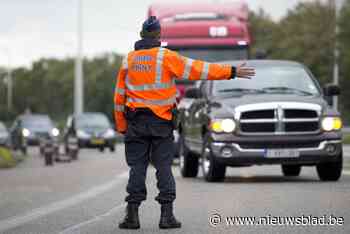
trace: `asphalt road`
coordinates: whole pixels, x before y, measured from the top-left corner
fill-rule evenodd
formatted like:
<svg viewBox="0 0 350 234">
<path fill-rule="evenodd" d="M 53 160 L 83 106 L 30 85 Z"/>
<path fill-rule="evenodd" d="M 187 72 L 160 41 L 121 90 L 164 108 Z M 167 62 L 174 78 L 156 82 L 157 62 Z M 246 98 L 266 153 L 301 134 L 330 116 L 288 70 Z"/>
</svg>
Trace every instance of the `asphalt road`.
<svg viewBox="0 0 350 234">
<path fill-rule="evenodd" d="M 56 164 L 52 167 L 46 167 L 36 148 L 30 150 L 28 158 L 15 169 L 0 170 L 0 233 L 89 233 L 93 234 L 104 233 L 239 233 L 350 233 L 350 170 L 345 172 L 339 182 L 319 182 L 314 168 L 303 168 L 301 176 L 297 178 L 287 178 L 282 176 L 279 166 L 269 166 L 245 168 L 232 168 L 228 170 L 226 180 L 221 183 L 205 183 L 201 175 L 193 179 L 185 179 L 181 177 L 177 168 L 173 168 L 177 184 L 177 194 L 175 214 L 183 224 L 183 228 L 178 230 L 160 231 L 158 225 L 160 212 L 159 206 L 154 199 L 157 193 L 154 168 L 149 168 L 147 181 L 148 191 L 148 200 L 140 207 L 141 229 L 136 231 L 119 230 L 116 223 L 123 218 L 125 206 L 124 201 L 128 169 L 125 162 L 123 145 L 118 145 L 116 153 L 100 153 L 94 150 L 83 150 L 77 162 Z M 294 217 L 299 219 L 298 225 L 246 225 L 226 225 L 226 218 L 236 216 L 262 219 L 273 224 L 277 217 L 290 219 Z M 315 225 L 317 217 L 331 218 L 334 225 Z M 350 147 L 344 147 L 346 157 L 350 155 Z M 311 216 L 314 221 L 313 226 L 306 223 Z"/>
</svg>

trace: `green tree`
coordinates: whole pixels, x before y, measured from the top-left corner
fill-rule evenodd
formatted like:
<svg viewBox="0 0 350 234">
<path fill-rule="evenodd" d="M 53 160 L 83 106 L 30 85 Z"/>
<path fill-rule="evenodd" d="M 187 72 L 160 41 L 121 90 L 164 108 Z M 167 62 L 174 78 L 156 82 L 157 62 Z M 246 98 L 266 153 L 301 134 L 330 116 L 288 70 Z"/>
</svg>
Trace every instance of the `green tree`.
<svg viewBox="0 0 350 234">
<path fill-rule="evenodd" d="M 330 82 L 332 78 L 333 56 L 333 52 L 335 37 L 334 29 L 335 25 L 335 18 L 334 11 L 328 3 L 323 3 L 319 1 L 311 2 L 301 3 L 294 9 L 289 11 L 286 17 L 283 18 L 280 22 L 274 38 L 276 42 L 272 56 L 273 58 L 299 61 L 307 65 L 312 71 L 322 84 Z"/>
<path fill-rule="evenodd" d="M 339 39 L 340 59 L 340 85 L 342 88 L 342 94 L 340 98 L 341 110 L 342 110 L 343 118 L 346 123 L 350 123 L 350 99 L 348 90 L 350 89 L 350 31 L 350 0 L 346 0 L 341 11 L 339 19 L 339 27 L 340 31 L 338 39 Z"/>
<path fill-rule="evenodd" d="M 264 10 L 260 8 L 257 13 L 251 11 L 249 16 L 250 32 L 252 39 L 252 44 L 251 53 L 253 57 L 260 52 L 265 52 L 268 58 L 274 50 L 275 37 L 274 39 L 275 32 L 278 28 L 278 23 L 274 22 L 268 14 Z"/>
</svg>

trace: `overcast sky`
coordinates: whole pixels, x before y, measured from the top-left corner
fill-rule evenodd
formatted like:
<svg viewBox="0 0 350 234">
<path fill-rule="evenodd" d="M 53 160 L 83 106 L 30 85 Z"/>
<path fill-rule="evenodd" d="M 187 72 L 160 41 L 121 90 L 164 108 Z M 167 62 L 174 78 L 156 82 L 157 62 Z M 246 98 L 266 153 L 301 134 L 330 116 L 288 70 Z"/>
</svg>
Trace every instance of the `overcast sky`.
<svg viewBox="0 0 350 234">
<path fill-rule="evenodd" d="M 57 57 L 61 58 L 74 55 L 76 51 L 77 7 L 78 7 L 78 0 L 0 0 L 0 7 L 1 11 L 0 20 L 0 65 L 7 65 L 8 57 L 10 57 L 12 66 L 26 65 L 30 65 L 32 61 L 36 60 L 42 57 Z M 134 41 L 138 39 L 138 34 L 143 20 L 145 19 L 148 6 L 155 0 L 83 0 L 84 44 L 84 54 L 90 57 L 99 54 L 106 52 L 112 52 L 125 53 L 132 48 Z M 276 20 L 285 15 L 288 9 L 293 8 L 296 4 L 303 0 L 245 0 L 251 9 L 256 10 L 261 7 Z M 174 2 L 175 0 L 164 0 L 160 2 Z M 183 0 L 176 0 L 178 2 Z"/>
</svg>

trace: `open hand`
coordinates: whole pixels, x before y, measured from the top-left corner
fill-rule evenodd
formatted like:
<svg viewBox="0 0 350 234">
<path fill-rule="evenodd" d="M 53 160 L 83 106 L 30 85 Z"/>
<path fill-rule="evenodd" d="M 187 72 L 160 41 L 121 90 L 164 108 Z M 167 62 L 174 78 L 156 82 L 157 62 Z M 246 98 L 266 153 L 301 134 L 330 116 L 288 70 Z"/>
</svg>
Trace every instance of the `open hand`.
<svg viewBox="0 0 350 234">
<path fill-rule="evenodd" d="M 246 67 L 246 62 L 242 62 L 244 63 L 239 64 L 236 69 L 236 75 L 238 78 L 251 79 L 254 75 L 255 77 L 255 69 L 250 67 Z"/>
</svg>

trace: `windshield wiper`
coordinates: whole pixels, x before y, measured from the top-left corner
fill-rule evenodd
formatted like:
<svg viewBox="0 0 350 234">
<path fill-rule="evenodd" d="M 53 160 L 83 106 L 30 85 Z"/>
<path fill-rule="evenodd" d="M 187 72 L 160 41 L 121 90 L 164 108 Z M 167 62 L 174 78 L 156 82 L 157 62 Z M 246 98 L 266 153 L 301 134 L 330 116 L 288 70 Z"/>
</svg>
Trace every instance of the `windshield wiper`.
<svg viewBox="0 0 350 234">
<path fill-rule="evenodd" d="M 296 93 L 301 93 L 305 95 L 315 95 L 311 93 L 306 91 L 293 88 L 286 87 L 282 86 L 278 87 L 277 86 L 275 87 L 269 87 L 263 88 L 263 91 L 278 91 L 276 92 L 280 91 L 284 92 L 289 91 Z"/>
<path fill-rule="evenodd" d="M 218 90 L 218 92 L 222 93 L 235 92 L 250 93 L 267 93 L 264 90 L 254 89 L 237 88 L 231 88 L 233 89 L 226 89 Z"/>
</svg>

